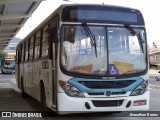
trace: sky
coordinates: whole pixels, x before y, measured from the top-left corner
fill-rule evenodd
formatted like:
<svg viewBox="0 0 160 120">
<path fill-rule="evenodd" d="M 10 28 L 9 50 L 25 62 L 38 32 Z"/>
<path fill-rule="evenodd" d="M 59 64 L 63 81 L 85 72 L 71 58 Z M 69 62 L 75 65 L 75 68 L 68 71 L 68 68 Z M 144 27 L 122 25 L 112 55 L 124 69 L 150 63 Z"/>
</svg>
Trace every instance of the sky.
<svg viewBox="0 0 160 120">
<path fill-rule="evenodd" d="M 70 0 L 69 2 L 61 0 L 46 0 L 44 1 L 43 1 L 32 15 L 32 17 L 28 19 L 24 26 L 18 33 L 16 36 L 22 39 L 32 30 L 38 25 L 48 16 L 59 6 L 62 4 L 76 4 L 80 3 L 95 4 L 101 4 L 103 3 L 109 5 L 115 5 L 129 7 L 133 8 L 138 9 L 142 12 L 145 22 L 146 25 L 147 35 L 148 44 L 150 45 L 154 42 L 158 44 L 160 44 L 160 17 L 159 10 L 160 12 L 159 1 L 157 0 Z"/>
</svg>

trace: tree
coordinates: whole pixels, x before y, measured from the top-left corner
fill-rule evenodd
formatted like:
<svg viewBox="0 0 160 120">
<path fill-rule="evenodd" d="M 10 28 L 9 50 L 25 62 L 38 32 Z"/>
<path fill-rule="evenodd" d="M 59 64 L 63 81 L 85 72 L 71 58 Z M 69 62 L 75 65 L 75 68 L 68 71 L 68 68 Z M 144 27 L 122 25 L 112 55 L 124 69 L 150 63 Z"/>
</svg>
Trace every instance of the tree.
<svg viewBox="0 0 160 120">
<path fill-rule="evenodd" d="M 3 60 L 5 56 L 6 58 L 7 54 L 6 52 L 0 52 L 0 60 Z"/>
</svg>

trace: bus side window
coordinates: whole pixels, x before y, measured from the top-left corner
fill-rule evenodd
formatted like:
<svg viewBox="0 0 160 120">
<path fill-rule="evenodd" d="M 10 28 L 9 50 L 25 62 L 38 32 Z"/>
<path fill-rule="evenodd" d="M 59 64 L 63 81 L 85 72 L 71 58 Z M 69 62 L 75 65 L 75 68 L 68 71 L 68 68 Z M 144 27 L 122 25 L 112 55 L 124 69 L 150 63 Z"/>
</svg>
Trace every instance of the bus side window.
<svg viewBox="0 0 160 120">
<path fill-rule="evenodd" d="M 25 60 L 23 61 L 28 61 L 29 53 L 29 40 L 26 41 L 25 54 Z"/>
<path fill-rule="evenodd" d="M 17 64 L 20 64 L 21 62 L 21 50 L 19 48 L 18 53 L 18 57 L 17 55 L 18 59 L 17 60 Z"/>
<path fill-rule="evenodd" d="M 54 43 L 56 44 L 54 44 L 57 48 L 58 38 L 58 19 L 56 16 L 55 18 L 51 20 L 49 26 L 50 24 L 49 35 L 49 42 L 48 40 L 49 44 L 49 59 L 53 59 L 54 55 L 52 54 L 55 54 L 55 59 L 57 55 L 56 56 L 57 52 L 56 51 L 55 52 L 56 48 L 53 48 L 53 42 Z M 53 53 L 53 49 L 54 49 L 54 52 L 56 53 Z"/>
<path fill-rule="evenodd" d="M 40 57 L 40 47 L 41 35 L 41 31 L 40 31 L 36 34 L 35 38 L 35 42 L 34 55 L 34 59 L 36 59 Z"/>
<path fill-rule="evenodd" d="M 24 62 L 25 58 L 25 41 L 22 46 L 22 53 L 21 62 Z"/>
<path fill-rule="evenodd" d="M 33 58 L 33 52 L 34 42 L 34 38 L 33 36 L 30 40 L 30 44 L 29 53 L 29 60 L 32 60 Z"/>
<path fill-rule="evenodd" d="M 58 43 L 58 34 L 57 30 L 58 32 L 57 26 L 58 25 L 54 26 L 55 27 L 51 28 L 50 33 L 52 42 L 54 43 Z"/>
<path fill-rule="evenodd" d="M 58 43 L 58 17 L 56 17 L 50 21 L 50 34 L 51 42 L 56 43 Z"/>
<path fill-rule="evenodd" d="M 44 57 L 48 57 L 48 51 L 49 45 L 48 47 L 49 43 L 48 45 L 49 35 L 49 25 L 46 25 L 43 29 L 43 32 L 42 36 L 43 34 L 42 39 L 42 44 L 41 42 L 42 46 L 42 51 L 41 56 Z"/>
</svg>

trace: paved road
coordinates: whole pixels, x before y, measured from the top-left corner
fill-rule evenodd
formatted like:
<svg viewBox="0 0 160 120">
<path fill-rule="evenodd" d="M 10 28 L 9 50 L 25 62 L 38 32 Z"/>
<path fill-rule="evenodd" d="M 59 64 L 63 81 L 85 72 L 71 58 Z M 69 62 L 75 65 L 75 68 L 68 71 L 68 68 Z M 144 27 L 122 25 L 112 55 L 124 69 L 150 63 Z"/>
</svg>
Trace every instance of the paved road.
<svg viewBox="0 0 160 120">
<path fill-rule="evenodd" d="M 160 87 L 160 81 L 156 81 L 155 78 L 154 79 L 153 77 L 149 79 L 149 83 L 151 86 L 155 86 Z"/>
<path fill-rule="evenodd" d="M 31 98 L 25 98 L 21 97 L 21 91 L 17 88 L 14 75 L 1 75 L 0 73 L 0 111 L 40 111 L 40 110 L 44 111 L 44 107 L 35 100 Z M 119 113 L 117 114 L 98 113 L 90 114 L 85 114 L 71 115 L 59 116 L 54 113 L 55 112 L 50 112 L 56 117 L 52 117 L 34 118 L 23 118 L 24 119 L 29 120 L 35 119 L 38 120 L 66 120 L 64 119 L 71 120 L 76 120 L 74 119 L 81 120 L 107 120 L 105 119 L 114 120 L 159 120 L 160 118 L 156 117 L 116 117 L 120 115 Z M 152 83 L 150 87 L 151 91 L 150 104 L 150 111 L 160 111 L 160 87 L 157 87 L 158 85 L 156 81 L 153 81 L 153 79 L 149 79 L 149 83 L 151 80 L 151 84 Z M 16 119 L 23 120 L 20 118 L 0 118 L 0 120 L 6 120 L 4 119 L 14 120 L 18 120 Z M 123 116 L 123 113 L 122 114 Z"/>
</svg>

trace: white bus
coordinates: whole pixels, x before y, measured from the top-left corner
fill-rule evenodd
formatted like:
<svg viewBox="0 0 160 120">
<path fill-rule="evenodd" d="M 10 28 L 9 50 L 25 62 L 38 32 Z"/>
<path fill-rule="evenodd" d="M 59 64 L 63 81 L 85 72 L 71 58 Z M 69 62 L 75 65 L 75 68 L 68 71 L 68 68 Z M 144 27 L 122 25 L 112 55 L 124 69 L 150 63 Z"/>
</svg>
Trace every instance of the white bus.
<svg viewBox="0 0 160 120">
<path fill-rule="evenodd" d="M 70 5 L 62 5 L 47 18 L 25 38 L 17 46 L 16 52 L 17 56 L 16 69 L 16 78 L 18 86 L 22 91 L 23 95 L 28 94 L 40 102 L 47 107 L 60 114 L 72 113 L 91 112 L 124 111 L 149 110 L 149 99 L 150 93 L 148 89 L 148 56 L 147 47 L 146 32 L 144 20 L 140 11 L 135 9 L 123 7 L 104 5 L 84 5 L 77 4 L 73 5 L 69 4 Z"/>
</svg>

